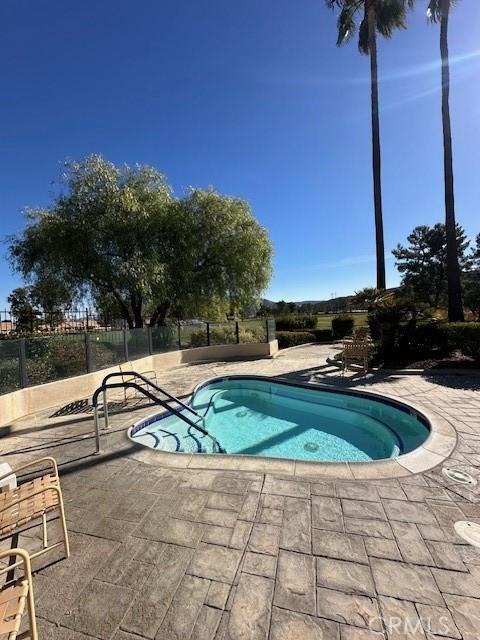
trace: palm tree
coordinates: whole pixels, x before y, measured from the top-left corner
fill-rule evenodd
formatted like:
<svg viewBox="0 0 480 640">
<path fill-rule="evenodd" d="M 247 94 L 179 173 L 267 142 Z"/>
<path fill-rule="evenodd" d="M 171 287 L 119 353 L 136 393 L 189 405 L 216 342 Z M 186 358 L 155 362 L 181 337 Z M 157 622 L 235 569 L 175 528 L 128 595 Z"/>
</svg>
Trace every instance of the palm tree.
<svg viewBox="0 0 480 640">
<path fill-rule="evenodd" d="M 377 289 L 385 289 L 386 285 L 381 182 L 381 159 L 378 90 L 377 32 L 387 38 L 391 37 L 394 30 L 398 28 L 405 28 L 406 9 L 413 6 L 414 0 L 325 0 L 328 7 L 332 9 L 339 8 L 337 47 L 341 46 L 352 38 L 358 27 L 359 36 L 358 45 L 361 53 L 370 56 L 371 90 L 372 150 L 373 185 L 374 191 L 374 208 L 376 239 L 377 278 Z"/>
<path fill-rule="evenodd" d="M 440 22 L 440 49 L 442 65 L 441 73 L 442 85 L 442 114 L 444 154 L 445 221 L 447 244 L 447 270 L 448 292 L 448 316 L 450 321 L 464 321 L 460 272 L 456 239 L 456 227 L 454 193 L 451 127 L 449 102 L 450 80 L 448 44 L 448 25 L 450 9 L 457 0 L 430 0 L 427 12 L 427 16 L 432 23 Z"/>
</svg>

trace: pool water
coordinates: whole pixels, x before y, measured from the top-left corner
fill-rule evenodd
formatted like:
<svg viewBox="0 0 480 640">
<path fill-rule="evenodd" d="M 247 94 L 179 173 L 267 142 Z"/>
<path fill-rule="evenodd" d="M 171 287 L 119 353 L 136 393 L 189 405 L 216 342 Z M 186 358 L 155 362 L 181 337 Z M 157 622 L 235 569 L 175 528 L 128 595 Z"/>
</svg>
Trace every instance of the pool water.
<svg viewBox="0 0 480 640">
<path fill-rule="evenodd" d="M 231 377 L 210 382 L 197 389 L 189 405 L 205 418 L 201 421 L 186 410 L 182 412 L 214 436 L 224 452 L 230 454 L 254 455 L 315 461 L 367 461 L 391 458 L 413 450 L 425 441 L 429 433 L 424 419 L 413 411 L 386 399 L 378 399 L 350 392 L 339 392 L 272 381 L 268 379 L 241 377 Z M 170 451 L 204 453 L 219 453 L 214 442 L 178 417 L 169 412 L 138 423 L 129 434 L 135 441 L 150 447 Z"/>
</svg>

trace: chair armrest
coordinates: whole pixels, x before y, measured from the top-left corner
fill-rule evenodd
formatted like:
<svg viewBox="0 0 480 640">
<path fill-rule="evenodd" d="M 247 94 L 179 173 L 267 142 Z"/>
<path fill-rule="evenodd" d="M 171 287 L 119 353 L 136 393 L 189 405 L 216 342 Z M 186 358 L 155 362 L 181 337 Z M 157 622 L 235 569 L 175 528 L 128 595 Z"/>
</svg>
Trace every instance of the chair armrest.
<svg viewBox="0 0 480 640">
<path fill-rule="evenodd" d="M 31 568 L 30 557 L 27 551 L 23 549 L 19 548 L 13 548 L 0 552 L 0 560 L 13 557 L 17 558 L 19 557 L 20 559 L 13 563 L 7 565 L 7 566 L 0 569 L 0 575 L 13 570 L 17 568 L 22 565 L 24 566 L 24 572 L 26 577 L 31 580 Z"/>
<path fill-rule="evenodd" d="M 14 474 L 18 476 L 18 473 L 34 466 L 36 466 L 42 463 L 48 462 L 57 477 L 58 477 L 58 469 L 57 465 L 56 460 L 52 457 L 47 456 L 24 464 L 0 476 L 0 481 Z"/>
</svg>

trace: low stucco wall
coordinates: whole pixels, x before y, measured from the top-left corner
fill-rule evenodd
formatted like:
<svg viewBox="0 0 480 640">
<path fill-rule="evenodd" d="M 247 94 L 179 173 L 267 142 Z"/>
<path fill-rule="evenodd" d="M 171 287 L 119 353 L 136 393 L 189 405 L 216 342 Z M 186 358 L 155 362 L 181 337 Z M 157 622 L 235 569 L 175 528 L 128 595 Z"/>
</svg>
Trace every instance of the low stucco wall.
<svg viewBox="0 0 480 640">
<path fill-rule="evenodd" d="M 134 370 L 141 372 L 146 371 L 161 370 L 193 362 L 213 360 L 221 360 L 246 357 L 265 357 L 275 355 L 278 350 L 278 344 L 276 340 L 267 343 L 234 344 L 195 348 L 150 355 L 143 358 L 123 363 L 116 366 L 87 374 L 27 388 L 0 396 L 0 427 L 12 421 L 32 413 L 91 396 L 107 374 L 114 372 Z"/>
</svg>

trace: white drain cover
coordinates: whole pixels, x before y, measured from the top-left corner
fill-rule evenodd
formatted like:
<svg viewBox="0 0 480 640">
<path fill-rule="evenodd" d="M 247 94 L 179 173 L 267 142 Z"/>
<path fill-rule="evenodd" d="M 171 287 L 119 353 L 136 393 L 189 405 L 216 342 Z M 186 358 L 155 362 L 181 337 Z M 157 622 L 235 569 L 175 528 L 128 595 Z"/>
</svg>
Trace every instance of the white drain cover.
<svg viewBox="0 0 480 640">
<path fill-rule="evenodd" d="M 475 546 L 480 548 L 480 524 L 474 523 L 467 521 L 457 521 L 454 526 L 457 534 L 469 543 Z"/>
<path fill-rule="evenodd" d="M 454 481 L 462 484 L 473 485 L 477 485 L 477 480 L 467 472 L 457 467 L 444 467 L 442 471 L 443 475 L 450 479 Z"/>
</svg>

